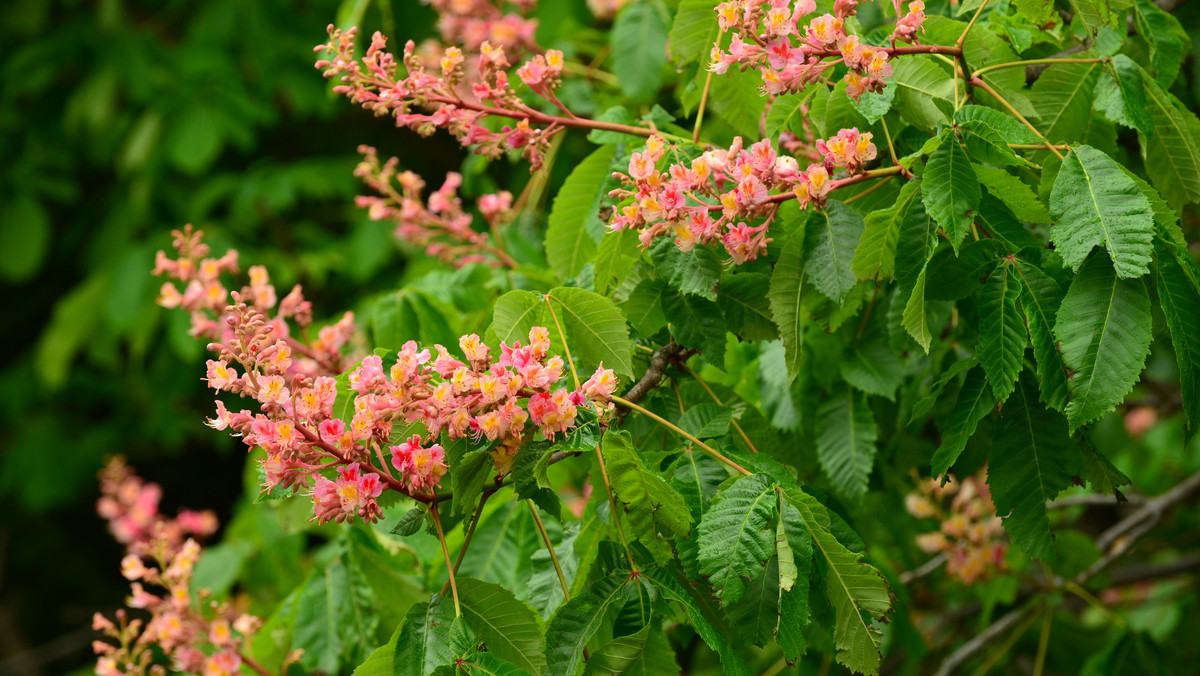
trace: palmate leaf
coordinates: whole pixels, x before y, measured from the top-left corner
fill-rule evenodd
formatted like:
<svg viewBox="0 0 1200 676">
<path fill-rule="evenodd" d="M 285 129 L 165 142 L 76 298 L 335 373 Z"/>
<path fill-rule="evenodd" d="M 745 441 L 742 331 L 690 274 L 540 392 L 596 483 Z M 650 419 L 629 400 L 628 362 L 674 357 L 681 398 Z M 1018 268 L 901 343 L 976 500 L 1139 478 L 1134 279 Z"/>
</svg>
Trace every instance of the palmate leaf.
<svg viewBox="0 0 1200 676">
<path fill-rule="evenodd" d="M 1071 477 L 1080 471 L 1081 463 L 1078 449 L 1069 436 L 1065 422 L 1060 414 L 1044 407 L 1037 400 L 1036 388 L 1029 376 L 1023 376 L 1014 394 L 1004 408 L 990 454 L 987 478 L 996 510 L 1013 542 L 1029 555 L 1047 562 L 1053 561 L 1054 555 L 1046 504 L 1072 483 Z"/>
<path fill-rule="evenodd" d="M 1143 73 L 1146 107 L 1153 125 L 1153 133 L 1138 136 L 1145 165 L 1153 169 L 1149 172 L 1150 180 L 1166 199 L 1171 208 L 1177 210 L 1185 204 L 1200 201 L 1200 119 L 1174 96 L 1164 89 L 1147 74 Z"/>
<path fill-rule="evenodd" d="M 1065 364 L 1074 372 L 1069 381 L 1070 400 L 1066 412 L 1072 431 L 1101 417 L 1120 403 L 1138 380 L 1150 348 L 1152 323 L 1149 297 L 1143 281 L 1119 279 L 1106 255 L 1096 253 L 1083 266 L 1071 284 L 1057 312 L 1054 334 L 1060 344 Z"/>
<path fill-rule="evenodd" d="M 826 592 L 834 609 L 836 620 L 833 633 L 839 663 L 856 672 L 867 674 L 877 674 L 881 657 L 879 647 L 882 635 L 873 622 L 882 622 L 891 608 L 891 595 L 886 582 L 877 570 L 861 562 L 861 555 L 850 551 L 830 532 L 831 522 L 829 513 L 816 499 L 799 489 L 785 490 L 786 499 L 796 508 L 811 539 L 815 557 L 825 567 Z"/>
<path fill-rule="evenodd" d="M 589 228 L 589 219 L 599 223 L 598 213 L 611 163 L 615 152 L 615 146 L 605 145 L 598 148 L 574 168 L 555 197 L 549 217 L 545 238 L 546 259 L 552 269 L 562 280 L 577 276 L 586 263 L 592 260 L 598 249 L 598 242 L 592 235 L 593 228 Z"/>
<path fill-rule="evenodd" d="M 588 676 L 678 676 L 680 669 L 673 649 L 668 639 L 661 629 L 647 625 L 635 633 L 615 639 L 606 644 L 590 656 L 585 673 Z"/>
<path fill-rule="evenodd" d="M 546 654 L 544 658 L 549 674 L 571 676 L 579 672 L 583 663 L 583 653 L 588 642 L 599 629 L 608 614 L 619 609 L 628 600 L 631 577 L 629 571 L 617 571 L 593 583 L 584 594 L 576 596 L 559 608 L 551 619 L 546 632 Z"/>
<path fill-rule="evenodd" d="M 803 246 L 802 239 L 794 235 L 787 240 L 772 273 L 767 297 L 783 343 L 789 385 L 799 373 L 802 356 L 804 312 L 802 302 L 803 280 Z"/>
<path fill-rule="evenodd" d="M 815 288 L 839 306 L 857 280 L 851 266 L 854 254 L 864 230 L 864 217 L 852 208 L 837 200 L 830 200 L 825 209 L 807 221 L 804 245 L 804 272 Z"/>
<path fill-rule="evenodd" d="M 512 592 L 498 585 L 465 577 L 458 577 L 457 584 L 463 615 L 471 628 L 486 645 L 489 652 L 536 676 L 546 671 L 547 663 L 541 623 L 536 610 L 514 597 Z M 555 674 L 564 672 L 550 671 Z"/>
<path fill-rule="evenodd" d="M 1077 271 L 1094 246 L 1104 245 L 1119 276 L 1123 278 L 1139 277 L 1146 274 L 1151 259 L 1154 218 L 1149 202 L 1134 183 L 1111 158 L 1090 146 L 1080 145 L 1065 159 L 1056 178 L 1050 199 L 1051 213 L 1058 222 L 1051 230 L 1051 239 L 1066 265 Z"/>
<path fill-rule="evenodd" d="M 613 24 L 611 36 L 613 71 L 620 83 L 621 90 L 633 100 L 641 102 L 651 101 L 661 85 L 663 68 L 665 64 L 669 25 L 665 7 L 658 3 L 645 2 L 628 5 L 619 12 Z"/>
<path fill-rule="evenodd" d="M 895 270 L 896 249 L 905 215 L 920 186 L 919 181 L 910 181 L 901 188 L 900 194 L 892 207 L 872 212 L 865 217 L 865 229 L 854 255 L 851 268 L 858 280 L 888 281 L 893 278 Z"/>
<path fill-rule="evenodd" d="M 455 618 L 454 607 L 450 600 L 434 594 L 429 602 L 416 604 L 407 613 L 395 646 L 391 673 L 397 676 L 425 676 L 441 665 L 451 662 L 455 656 L 450 643 L 450 628 Z"/>
<path fill-rule="evenodd" d="M 770 523 L 775 515 L 777 499 L 773 485 L 768 477 L 756 474 L 739 478 L 718 495 L 717 501 L 702 517 L 699 527 L 701 573 L 707 576 L 717 597 L 727 606 L 738 601 L 745 592 L 745 579 L 754 579 L 762 574 L 764 564 L 775 548 Z"/>
<path fill-rule="evenodd" d="M 931 471 L 934 477 L 940 476 L 949 471 L 965 448 L 967 442 L 977 429 L 978 423 L 992 411 L 995 406 L 993 390 L 981 369 L 973 369 L 968 375 L 959 394 L 957 402 L 941 431 L 943 440 L 931 459 Z"/>
<path fill-rule="evenodd" d="M 1156 259 L 1155 264 L 1158 298 L 1167 322 L 1175 352 L 1180 378 L 1183 407 L 1188 420 L 1189 435 L 1194 435 L 1200 424 L 1200 295 L 1196 283 L 1195 264 L 1187 250 L 1161 236 L 1155 236 Z"/>
<path fill-rule="evenodd" d="M 838 492 L 850 500 L 857 501 L 865 494 L 876 451 L 877 426 L 865 397 L 844 386 L 835 389 L 828 400 L 818 410 L 818 418 L 815 431 L 818 460 Z"/>
<path fill-rule="evenodd" d="M 589 375 L 602 363 L 608 368 L 612 369 L 619 378 L 632 379 L 632 344 L 623 314 L 608 298 L 584 289 L 564 287 L 555 289 L 547 294 L 570 339 L 569 345 L 576 357 L 576 365 L 581 371 L 580 376 Z"/>
<path fill-rule="evenodd" d="M 655 472 L 646 467 L 632 446 L 628 432 L 617 433 L 610 431 L 603 436 L 602 451 L 609 479 L 615 497 L 624 507 L 624 514 L 632 534 L 662 563 L 671 557 L 671 547 L 657 535 L 660 530 L 685 538 L 690 531 L 692 516 L 682 496 Z"/>
<path fill-rule="evenodd" d="M 1021 368 L 1024 351 L 1028 343 L 1026 326 L 1017 309 L 1017 302 L 1021 288 L 1012 265 L 1007 260 L 1002 260 L 988 278 L 980 298 L 980 333 L 977 353 L 997 401 L 1003 402 L 1012 391 Z"/>
<path fill-rule="evenodd" d="M 966 153 L 957 140 L 952 138 L 946 138 L 930 157 L 922 183 L 922 198 L 926 211 L 946 232 L 955 251 L 968 232 L 982 195 L 980 185 Z"/>
<path fill-rule="evenodd" d="M 679 66 L 684 66 L 698 60 L 705 62 L 719 34 L 719 27 L 714 9 L 720 0 L 682 0 L 679 4 L 668 38 L 668 46 L 671 59 Z"/>
<path fill-rule="evenodd" d="M 1065 411 L 1068 401 L 1067 369 L 1060 348 L 1053 333 L 1056 316 L 1062 300 L 1063 292 L 1058 282 L 1030 263 L 1018 259 L 1015 263 L 1016 272 L 1021 282 L 1021 307 L 1026 320 L 1037 366 L 1037 372 L 1042 402 L 1060 412 Z"/>
</svg>

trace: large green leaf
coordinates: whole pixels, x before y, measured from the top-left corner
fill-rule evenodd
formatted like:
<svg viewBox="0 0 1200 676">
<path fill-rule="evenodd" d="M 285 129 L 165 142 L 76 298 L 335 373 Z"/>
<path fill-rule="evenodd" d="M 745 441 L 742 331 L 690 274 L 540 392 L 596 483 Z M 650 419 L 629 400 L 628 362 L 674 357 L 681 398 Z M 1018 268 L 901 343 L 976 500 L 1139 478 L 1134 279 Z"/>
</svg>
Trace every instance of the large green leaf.
<svg viewBox="0 0 1200 676">
<path fill-rule="evenodd" d="M 602 238 L 593 261 L 594 267 L 594 288 L 597 293 L 607 294 L 610 287 L 618 285 L 629 273 L 639 259 L 637 232 L 631 229 L 625 229 L 618 232 L 607 234 Z"/>
<path fill-rule="evenodd" d="M 1102 75 L 1096 89 L 1095 109 L 1102 112 L 1110 120 L 1136 130 L 1144 135 L 1152 132 L 1152 123 L 1145 108 L 1144 89 L 1141 70 L 1132 59 L 1123 54 L 1117 54 L 1113 58 L 1106 73 Z"/>
<path fill-rule="evenodd" d="M 1065 411 L 1068 401 L 1067 369 L 1063 360 L 1061 349 L 1054 336 L 1055 319 L 1063 297 L 1063 292 L 1059 283 L 1038 268 L 1023 260 L 1017 260 L 1015 266 L 1022 285 L 1021 304 L 1027 323 L 1029 334 L 1033 347 L 1042 402 L 1059 411 Z"/>
<path fill-rule="evenodd" d="M 956 250 L 969 230 L 982 196 L 981 187 L 966 153 L 957 140 L 952 137 L 945 139 L 930 157 L 922 183 L 922 199 L 926 210 L 945 231 Z"/>
<path fill-rule="evenodd" d="M 955 406 L 941 431 L 941 444 L 935 452 L 931 461 L 931 469 L 933 476 L 940 476 L 948 472 L 965 448 L 967 442 L 977 429 L 978 423 L 992 411 L 995 405 L 995 399 L 987 379 L 981 369 L 973 369 L 969 373 L 960 391 Z"/>
<path fill-rule="evenodd" d="M 1066 412 L 1072 431 L 1101 417 L 1120 403 L 1138 380 L 1150 348 L 1152 323 L 1149 297 L 1143 281 L 1122 279 L 1116 275 L 1110 262 L 1104 254 L 1095 254 L 1085 263 L 1071 284 L 1057 313 L 1054 334 L 1061 346 L 1064 362 L 1074 372 L 1069 380 L 1070 400 Z"/>
<path fill-rule="evenodd" d="M 1195 264 L 1187 250 L 1162 237 L 1155 237 L 1156 254 L 1155 267 L 1159 302 L 1165 316 L 1175 350 L 1180 379 L 1183 408 L 1187 416 L 1189 429 L 1193 435 L 1200 425 L 1200 292 L 1196 285 Z"/>
<path fill-rule="evenodd" d="M 716 286 L 721 277 L 722 267 L 720 255 L 715 247 L 698 246 L 688 251 L 682 251 L 676 246 L 671 238 L 659 238 L 652 244 L 649 255 L 655 266 L 656 275 L 683 294 L 698 295 L 714 302 L 717 298 Z"/>
<path fill-rule="evenodd" d="M 680 669 L 670 643 L 662 630 L 648 625 L 635 633 L 617 638 L 601 647 L 590 656 L 585 673 L 588 676 L 678 676 Z"/>
<path fill-rule="evenodd" d="M 1139 277 L 1146 273 L 1152 256 L 1154 217 L 1148 201 L 1134 183 L 1111 158 L 1096 149 L 1082 145 L 1076 146 L 1063 163 L 1056 178 L 1050 199 L 1051 213 L 1058 222 L 1051 230 L 1051 238 L 1056 250 L 1071 269 L 1077 270 L 1095 246 L 1104 245 L 1119 276 L 1123 278 Z"/>
<path fill-rule="evenodd" d="M 1013 542 L 1029 555 L 1044 561 L 1053 561 L 1054 555 L 1046 504 L 1072 483 L 1072 476 L 1079 472 L 1081 465 L 1077 447 L 1068 434 L 1065 421 L 1060 414 L 1044 407 L 1038 402 L 1036 389 L 1029 376 L 1023 376 L 1020 384 L 1004 408 L 999 427 L 993 441 L 988 468 L 988 482 L 996 510 Z"/>
<path fill-rule="evenodd" d="M 891 607 L 891 596 L 886 582 L 877 570 L 861 562 L 861 554 L 854 553 L 841 544 L 830 531 L 831 523 L 829 512 L 816 499 L 798 489 L 784 491 L 788 501 L 796 508 L 811 539 L 817 559 L 823 563 L 825 570 L 826 592 L 834 609 L 836 621 L 833 630 L 837 661 L 853 671 L 872 675 L 878 673 L 881 656 L 879 650 L 882 633 L 874 622 L 883 622 Z"/>
<path fill-rule="evenodd" d="M 588 376 L 603 362 L 606 367 L 612 369 L 618 377 L 632 379 L 632 344 L 623 314 L 608 298 L 580 288 L 563 287 L 552 290 L 547 295 L 564 327 L 570 341 L 569 346 L 576 358 L 576 365 L 580 370 L 580 378 Z"/>
<path fill-rule="evenodd" d="M 781 500 L 780 515 L 776 532 L 776 549 L 779 560 L 779 616 L 775 631 L 775 637 L 788 659 L 794 659 L 805 653 L 806 641 L 800 627 L 810 622 L 809 603 L 809 580 L 813 564 L 813 541 L 798 510 L 789 502 Z"/>
<path fill-rule="evenodd" d="M 842 377 L 855 388 L 867 394 L 882 396 L 893 400 L 904 375 L 904 363 L 895 356 L 882 332 L 874 332 L 854 341 L 840 361 L 839 367 Z"/>
<path fill-rule="evenodd" d="M 624 507 L 624 516 L 629 526 L 629 532 L 651 551 L 660 562 L 664 562 L 672 556 L 670 546 L 658 534 L 660 529 L 682 538 L 690 532 L 692 517 L 685 500 L 657 473 L 647 467 L 633 448 L 628 433 L 610 432 L 603 436 L 602 451 L 610 483 L 615 497 Z"/>
<path fill-rule="evenodd" d="M 713 302 L 697 296 L 680 294 L 668 288 L 664 290 L 663 309 L 671 321 L 671 332 L 677 342 L 687 347 L 699 348 L 704 359 L 713 365 L 723 365 L 726 332 L 719 306 Z"/>
<path fill-rule="evenodd" d="M 448 599 L 435 594 L 429 602 L 414 605 L 407 613 L 395 646 L 392 668 L 395 676 L 425 676 L 441 665 L 452 662 L 455 656 L 450 643 L 451 626 L 455 618 L 453 603 Z"/>
<path fill-rule="evenodd" d="M 1039 118 L 1038 129 L 1053 143 L 1074 142 L 1086 137 L 1093 118 L 1092 108 L 1094 87 L 1103 68 L 1101 64 L 1072 64 L 1055 64 L 1047 68 L 1033 85 L 1031 100 Z"/>
<path fill-rule="evenodd" d="M 665 8 L 659 2 L 641 2 L 629 4 L 619 12 L 614 22 L 611 35 L 613 73 L 617 76 L 622 91 L 633 100 L 641 102 L 650 102 L 661 85 L 663 69 L 666 59 L 668 28 Z"/>
<path fill-rule="evenodd" d="M 1162 193 L 1172 208 L 1177 210 L 1185 204 L 1200 201 L 1200 122 L 1195 113 L 1144 73 L 1145 103 L 1154 128 L 1151 134 L 1139 136 L 1142 153 L 1151 181 Z"/>
<path fill-rule="evenodd" d="M 888 281 L 893 278 L 895 270 L 896 249 L 902 224 L 909 206 L 916 196 L 920 183 L 916 181 L 909 181 L 902 188 L 899 196 L 891 207 L 869 213 L 865 218 L 865 229 L 852 260 L 852 270 L 858 280 Z"/>
<path fill-rule="evenodd" d="M 718 495 L 717 500 L 702 518 L 699 527 L 701 572 L 707 577 L 717 596 L 726 607 L 738 601 L 745 592 L 745 581 L 759 577 L 763 571 L 763 566 L 774 550 L 774 541 L 770 523 L 775 515 L 777 500 L 773 484 L 768 477 L 756 474 L 739 478 Z"/>
<path fill-rule="evenodd" d="M 604 189 L 616 146 L 605 145 L 598 148 L 574 168 L 555 197 L 549 217 L 545 238 L 546 259 L 552 269 L 562 279 L 574 278 L 596 254 L 599 245 L 592 233 L 600 223 L 598 214 L 601 200 L 605 197 Z"/>
<path fill-rule="evenodd" d="M 841 304 L 849 290 L 857 281 L 852 265 L 855 249 L 858 245 L 865 227 L 863 216 L 852 208 L 837 200 L 830 200 L 825 209 L 808 220 L 804 245 L 804 271 L 813 286 L 836 304 Z"/>
<path fill-rule="evenodd" d="M 583 663 L 583 654 L 589 641 L 605 621 L 606 615 L 619 609 L 629 597 L 632 577 L 629 571 L 617 571 L 593 583 L 584 594 L 576 596 L 559 608 L 550 621 L 546 633 L 546 650 L 545 661 L 552 675 L 573 676 L 581 670 Z"/>
<path fill-rule="evenodd" d="M 717 290 L 717 301 L 725 317 L 727 330 L 749 341 L 770 341 L 778 336 L 768 297 L 770 282 L 768 275 L 761 273 L 741 273 L 724 276 Z"/>
<path fill-rule="evenodd" d="M 1039 199 L 1033 188 L 1002 168 L 975 164 L 973 168 L 978 179 L 991 195 L 1005 204 L 1018 219 L 1033 223 L 1051 223 L 1051 217 L 1046 207 Z M 983 214 L 988 211 L 984 204 Z"/>
<path fill-rule="evenodd" d="M 563 338 L 551 316 L 545 299 L 538 294 L 530 291 L 516 289 L 506 293 L 496 300 L 493 310 L 493 320 L 489 333 L 493 333 L 497 344 L 502 341 L 510 345 L 518 342 L 527 343 L 530 329 L 535 326 L 546 327 L 550 334 L 552 354 L 562 354 Z"/>
<path fill-rule="evenodd" d="M 1003 402 L 1012 391 L 1021 368 L 1024 352 L 1028 342 L 1026 326 L 1017 309 L 1017 300 L 1020 294 L 1021 287 L 1012 265 L 1007 260 L 1002 260 L 988 278 L 979 300 L 980 332 L 977 355 L 991 385 L 997 401 Z"/>
<path fill-rule="evenodd" d="M 896 59 L 894 65 L 894 82 L 897 89 L 894 105 L 904 120 L 925 131 L 932 132 L 939 123 L 945 123 L 949 120 L 947 112 L 953 109 L 954 84 L 948 73 L 934 62 L 933 57 L 925 56 L 911 56 L 906 58 Z"/>
<path fill-rule="evenodd" d="M 526 506 L 517 502 L 511 502 L 489 514 L 477 528 L 477 537 L 464 555 L 459 571 L 460 575 L 498 584 L 515 591 L 525 588 L 531 573 L 529 558 L 542 545 Z"/>
<path fill-rule="evenodd" d="M 788 382 L 793 381 L 800 371 L 803 349 L 803 326 L 804 312 L 802 302 L 803 280 L 803 244 L 800 237 L 793 235 L 787 240 L 771 275 L 768 298 L 784 347 L 787 370 Z"/>
<path fill-rule="evenodd" d="M 469 625 L 487 646 L 488 651 L 536 676 L 547 670 L 545 647 L 540 620 L 535 610 L 516 598 L 512 592 L 498 585 L 466 577 L 458 577 L 457 584 L 463 615 Z M 550 671 L 555 674 L 562 672 Z"/>
<path fill-rule="evenodd" d="M 876 450 L 877 427 L 872 413 L 865 397 L 842 385 L 818 408 L 815 434 L 818 459 L 822 467 L 839 493 L 851 500 L 859 501 L 866 492 Z"/>
<path fill-rule="evenodd" d="M 954 112 L 954 120 L 960 123 L 975 122 L 982 123 L 998 133 L 1007 143 L 1018 144 L 1029 144 L 1038 143 L 1040 139 L 1034 132 L 1024 125 L 1014 117 L 1002 111 L 980 105 L 964 105 Z"/>
<path fill-rule="evenodd" d="M 699 60 L 703 63 L 707 63 L 708 54 L 719 36 L 719 28 L 715 8 L 720 0 L 682 0 L 679 4 L 668 38 L 668 47 L 671 58 L 678 66 L 683 66 Z"/>
<path fill-rule="evenodd" d="M 639 334 L 643 336 L 651 336 L 656 333 L 668 323 L 664 311 L 664 292 L 667 286 L 664 282 L 654 279 L 643 279 L 637 284 L 621 306 L 632 328 Z"/>
<path fill-rule="evenodd" d="M 354 664 L 366 657 L 365 651 L 375 644 L 374 637 L 378 617 L 371 605 L 371 594 L 356 571 L 339 559 L 313 574 L 308 580 L 296 602 L 296 611 L 293 623 L 292 648 L 305 650 L 300 663 L 310 669 L 319 669 L 332 673 L 338 671 L 341 664 Z"/>
<path fill-rule="evenodd" d="M 700 637 L 712 650 L 718 654 L 725 672 L 731 676 L 749 676 L 753 673 L 734 649 L 729 639 L 716 628 L 694 598 L 688 594 L 676 580 L 660 570 L 648 570 L 645 575 L 665 599 L 680 604 L 684 609 L 692 626 Z M 720 618 L 714 607 L 712 617 Z"/>
</svg>

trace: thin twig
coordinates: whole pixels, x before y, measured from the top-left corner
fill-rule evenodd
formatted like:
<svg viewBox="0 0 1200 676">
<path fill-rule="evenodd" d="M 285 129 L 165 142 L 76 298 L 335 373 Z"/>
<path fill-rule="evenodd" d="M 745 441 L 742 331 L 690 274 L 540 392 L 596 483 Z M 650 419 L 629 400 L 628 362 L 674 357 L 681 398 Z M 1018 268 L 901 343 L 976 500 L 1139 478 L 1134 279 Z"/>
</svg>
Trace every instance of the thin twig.
<svg viewBox="0 0 1200 676">
<path fill-rule="evenodd" d="M 434 521 L 439 542 L 443 552 L 448 574 L 450 586 L 452 593 L 456 617 L 461 617 L 461 608 L 457 588 L 454 569 L 450 557 L 439 515 L 436 501 L 430 503 L 430 509 Z"/>
<path fill-rule="evenodd" d="M 696 380 L 715 402 L 719 405 L 725 405 L 706 382 L 699 376 L 700 375 L 685 363 L 682 368 Z M 751 452 L 758 454 L 758 450 L 748 437 L 745 432 L 736 419 L 731 419 L 731 423 Z"/>
<path fill-rule="evenodd" d="M 613 402 L 637 411 L 657 422 L 661 425 L 695 444 L 711 456 L 720 461 L 744 475 L 751 475 L 751 472 L 727 457 L 698 438 L 638 404 L 618 396 L 612 396 Z"/>
<path fill-rule="evenodd" d="M 532 500 L 526 499 L 526 503 L 534 520 L 536 526 L 542 538 L 559 579 L 564 594 L 565 600 L 569 601 L 571 598 L 568 585 L 562 570 L 553 544 L 535 505 Z"/>
<path fill-rule="evenodd" d="M 625 550 L 630 566 L 631 571 L 637 570 L 628 542 L 626 538 L 619 517 L 615 497 L 611 488 L 611 484 L 608 476 L 600 444 L 596 444 L 595 450 L 605 489 L 610 507 L 610 516 L 616 526 L 618 536 Z"/>
</svg>

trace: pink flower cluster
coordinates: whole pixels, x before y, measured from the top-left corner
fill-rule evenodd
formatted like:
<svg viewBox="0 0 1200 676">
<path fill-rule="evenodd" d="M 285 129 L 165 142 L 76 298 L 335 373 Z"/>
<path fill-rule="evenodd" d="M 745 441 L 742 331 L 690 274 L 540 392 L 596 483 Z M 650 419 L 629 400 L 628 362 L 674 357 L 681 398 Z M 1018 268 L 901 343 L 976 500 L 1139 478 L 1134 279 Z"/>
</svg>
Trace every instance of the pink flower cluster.
<svg viewBox="0 0 1200 676">
<path fill-rule="evenodd" d="M 801 91 L 812 83 L 826 80 L 828 70 L 841 62 L 849 68 L 846 78 L 848 95 L 857 100 L 864 92 L 881 92 L 892 72 L 890 58 L 895 52 L 895 41 L 914 42 L 924 20 L 924 3 L 918 0 L 909 5 L 909 13 L 898 20 L 891 38 L 892 49 L 861 44 L 858 36 L 846 34 L 846 19 L 855 15 L 860 0 L 836 0 L 833 13 L 812 18 L 802 27 L 804 19 L 817 10 L 815 0 L 731 0 L 716 6 L 720 28 L 734 31 L 728 51 L 722 51 L 717 44 L 712 49 L 710 69 L 721 75 L 734 65 L 742 69 L 757 68 L 762 76 L 764 93 L 773 95 Z M 893 0 L 898 17 L 901 13 L 900 0 Z"/>
<path fill-rule="evenodd" d="M 917 545 L 927 553 L 945 553 L 947 557 L 947 572 L 968 585 L 1005 569 L 1004 561 L 1008 546 L 1001 519 L 997 516 L 986 481 L 986 469 L 977 474 L 958 483 L 952 476 L 944 487 L 939 479 L 933 478 L 923 480 L 916 491 L 906 496 L 905 507 L 910 514 L 920 519 L 935 518 L 940 520 L 939 530 L 917 536 Z"/>
<path fill-rule="evenodd" d="M 355 55 L 356 27 L 343 31 L 329 25 L 329 42 L 316 46 L 315 51 L 330 55 L 314 64 L 329 78 L 337 77 L 341 83 L 334 90 L 379 116 L 391 115 L 398 125 L 408 127 L 423 135 L 430 135 L 438 129 L 449 130 L 464 147 L 472 147 L 476 153 L 494 158 L 509 150 L 520 151 L 536 170 L 540 167 L 553 135 L 563 129 L 555 120 L 527 106 L 510 84 L 508 70 L 510 66 L 504 46 L 490 42 L 480 43 L 478 57 L 471 60 L 474 67 L 469 91 L 462 88 L 467 60 L 460 48 L 451 47 L 444 50 L 437 73 L 417 53 L 412 40 L 405 45 L 402 62 L 408 75 L 398 80 L 396 59 L 385 50 L 386 38 L 376 31 L 361 62 Z M 561 109 L 567 110 L 554 94 L 562 68 L 562 53 L 550 50 L 518 67 L 518 75 L 532 90 Z M 508 117 L 516 122 L 493 132 L 480 122 L 489 115 Z"/>
<path fill-rule="evenodd" d="M 481 0 L 430 0 L 429 4 L 439 13 L 438 26 L 443 40 L 448 43 L 458 44 L 470 51 L 478 51 L 485 42 L 513 52 L 522 50 L 537 51 L 537 46 L 534 35 L 537 25 L 537 20 L 522 18 L 536 6 L 538 0 L 518 0 L 514 3 L 518 13 L 505 13 L 501 8 L 503 1 Z"/>
<path fill-rule="evenodd" d="M 303 337 L 313 321 L 311 303 L 305 299 L 301 287 L 297 285 L 280 301 L 265 266 L 253 266 L 249 269 L 248 284 L 232 294 L 222 285 L 221 274 L 238 272 L 238 252 L 232 249 L 219 258 L 209 257 L 210 247 L 202 241 L 203 233 L 189 226 L 172 232 L 177 257 L 173 259 L 159 250 L 153 274 L 163 275 L 184 285 L 183 292 L 172 280 L 163 284 L 157 301 L 166 308 L 178 308 L 191 313 L 192 335 L 214 341 L 212 349 L 241 354 L 243 368 L 265 366 L 267 361 L 276 360 L 276 366 L 286 362 L 284 370 L 305 375 L 338 374 L 343 368 L 341 349 L 356 331 L 353 313 L 346 313 L 339 322 L 320 328 L 316 339 L 308 344 L 292 336 L 292 324 Z M 243 304 L 262 319 L 255 335 L 247 334 L 232 311 L 237 304 Z"/>
<path fill-rule="evenodd" d="M 92 647 L 99 657 L 95 673 L 105 676 L 141 675 L 162 672 L 162 666 L 154 664 L 156 645 L 170 661 L 174 670 L 212 676 L 237 674 L 245 658 L 241 649 L 262 625 L 259 618 L 240 612 L 230 603 L 208 603 L 209 613 L 201 612 L 208 590 L 198 590 L 194 596 L 191 589 L 193 569 L 202 551 L 197 541 L 183 535 L 211 535 L 218 526 L 212 512 L 183 512 L 175 519 L 167 519 L 156 512 L 162 489 L 137 477 L 118 457 L 101 474 L 101 493 L 97 511 L 109 521 L 111 531 L 128 549 L 121 565 L 122 575 L 131 582 L 132 595 L 126 600 L 128 607 L 149 612 L 150 620 L 130 619 L 124 609 L 116 612 L 117 623 L 96 612 L 92 627 L 114 642 L 95 640 Z M 163 590 L 157 594 L 147 590 L 147 585 Z"/>
<path fill-rule="evenodd" d="M 719 240 L 736 265 L 755 260 L 769 245 L 768 229 L 781 201 L 797 198 L 802 208 L 824 206 L 828 194 L 840 184 L 830 177 L 841 168 L 852 176 L 861 172 L 865 164 L 877 156 L 870 134 L 853 129 L 844 129 L 831 139 L 816 142 L 821 159 L 802 172 L 794 158 L 776 153 L 769 140 L 762 140 L 745 149 L 739 136 L 728 149 L 709 150 L 689 163 L 674 163 L 661 172 L 657 166 L 667 151 L 662 137 L 650 136 L 643 151 L 631 154 L 628 173 L 613 173 L 626 187 L 613 190 L 609 196 L 630 202 L 616 211 L 609 225 L 610 231 L 638 230 L 641 245 L 648 248 L 656 237 L 673 235 L 676 245 L 683 251 Z M 750 226 L 747 221 L 766 219 L 758 226 Z"/>
<path fill-rule="evenodd" d="M 379 195 L 355 197 L 357 205 L 367 210 L 371 220 L 390 220 L 396 224 L 395 235 L 401 240 L 424 248 L 427 254 L 460 267 L 475 262 L 515 267 L 516 263 L 501 249 L 493 245 L 488 235 L 472 229 L 472 216 L 465 212 L 457 191 L 462 182 L 462 176 L 454 172 L 448 173 L 443 186 L 430 194 L 427 201 L 421 198 L 425 183 L 420 176 L 410 171 L 397 172 L 399 160 L 393 157 L 381 165 L 375 148 L 361 145 L 358 150 L 364 157 L 353 173 Z M 510 217 L 513 197 L 508 191 L 480 196 L 476 205 L 493 232 L 497 232 L 501 223 Z"/>
</svg>

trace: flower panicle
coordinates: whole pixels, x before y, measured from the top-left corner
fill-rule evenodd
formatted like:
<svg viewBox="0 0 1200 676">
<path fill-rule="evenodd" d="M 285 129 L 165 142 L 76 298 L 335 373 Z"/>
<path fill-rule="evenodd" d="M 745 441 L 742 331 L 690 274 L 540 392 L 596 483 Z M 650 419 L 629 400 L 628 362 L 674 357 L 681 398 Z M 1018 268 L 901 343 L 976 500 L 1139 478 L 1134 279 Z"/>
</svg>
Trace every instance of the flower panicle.
<svg viewBox="0 0 1200 676">
<path fill-rule="evenodd" d="M 927 478 L 918 482 L 918 488 L 905 497 L 905 509 L 917 519 L 935 519 L 939 521 L 939 529 L 918 535 L 916 540 L 918 548 L 929 554 L 943 553 L 947 555 L 947 572 L 967 585 L 990 577 L 1006 569 L 1005 558 L 1008 546 L 1001 519 L 997 515 L 986 483 L 986 467 L 975 475 L 959 481 L 950 476 L 944 484 L 939 478 Z"/>
</svg>

